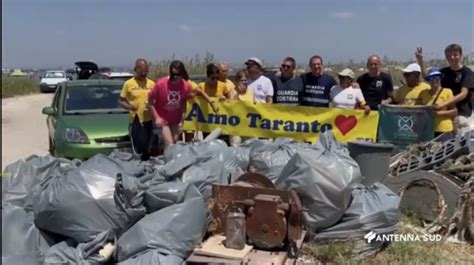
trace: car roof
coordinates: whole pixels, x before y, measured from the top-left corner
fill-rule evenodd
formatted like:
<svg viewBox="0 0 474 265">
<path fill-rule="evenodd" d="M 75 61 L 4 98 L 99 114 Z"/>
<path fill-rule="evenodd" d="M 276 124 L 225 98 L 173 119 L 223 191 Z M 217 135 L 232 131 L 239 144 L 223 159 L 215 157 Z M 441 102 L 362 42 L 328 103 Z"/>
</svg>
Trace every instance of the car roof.
<svg viewBox="0 0 474 265">
<path fill-rule="evenodd" d="M 77 80 L 67 81 L 66 84 L 67 87 L 78 86 L 84 86 L 103 85 L 123 85 L 124 81 L 119 80 L 99 79 L 93 79 L 89 80 L 88 79 L 84 80 Z"/>
<path fill-rule="evenodd" d="M 48 70 L 45 72 L 64 72 L 65 74 L 65 71 L 63 70 Z"/>
<path fill-rule="evenodd" d="M 134 75 L 134 74 L 127 72 L 111 72 L 106 74 L 107 75 L 110 77 L 124 77 L 128 76 L 133 77 Z"/>
<path fill-rule="evenodd" d="M 75 62 L 75 65 L 83 70 L 90 70 L 97 71 L 99 70 L 98 66 L 94 62 L 86 61 L 77 61 L 79 62 Z"/>
</svg>

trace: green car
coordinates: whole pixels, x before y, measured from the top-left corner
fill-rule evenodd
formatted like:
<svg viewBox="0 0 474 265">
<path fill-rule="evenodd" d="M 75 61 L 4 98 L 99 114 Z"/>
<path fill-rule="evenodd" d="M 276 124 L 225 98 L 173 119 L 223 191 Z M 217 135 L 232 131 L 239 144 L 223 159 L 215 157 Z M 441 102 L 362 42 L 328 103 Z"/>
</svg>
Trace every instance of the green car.
<svg viewBox="0 0 474 265">
<path fill-rule="evenodd" d="M 131 145 L 130 138 L 128 134 L 129 115 L 127 111 L 121 108 L 119 104 L 119 96 L 123 85 L 123 81 L 100 79 L 102 80 L 79 80 L 63 82 L 58 87 L 55 93 L 51 107 L 43 108 L 42 113 L 49 116 L 47 118 L 47 123 L 49 134 L 49 150 L 52 155 L 59 157 L 87 159 L 99 153 L 107 154 L 116 149 L 123 151 L 131 151 Z"/>
</svg>

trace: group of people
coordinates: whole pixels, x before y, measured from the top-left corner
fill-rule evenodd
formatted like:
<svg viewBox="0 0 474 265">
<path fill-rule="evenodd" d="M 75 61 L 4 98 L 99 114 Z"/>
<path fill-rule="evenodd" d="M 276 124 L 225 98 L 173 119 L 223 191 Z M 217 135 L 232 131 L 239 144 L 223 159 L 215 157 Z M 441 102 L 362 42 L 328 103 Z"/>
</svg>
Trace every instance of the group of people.
<svg viewBox="0 0 474 265">
<path fill-rule="evenodd" d="M 370 56 L 367 61 L 367 72 L 356 78 L 354 72 L 348 68 L 338 73 L 338 83 L 331 75 L 324 73 L 323 57 L 316 55 L 309 59 L 310 72 L 300 75 L 296 74 L 296 60 L 291 57 L 284 58 L 279 71 L 272 79 L 265 76 L 262 61 L 254 56 L 245 62 L 245 69 L 238 71 L 233 81 L 228 79 L 229 65 L 222 63 L 217 65 L 209 64 L 206 70 L 206 80 L 197 84 L 190 79 L 183 63 L 179 61 L 171 62 L 168 75 L 154 82 L 147 77 L 149 69 L 148 62 L 144 59 L 138 59 L 135 64 L 135 76 L 124 83 L 120 98 L 121 106 L 130 111 L 130 136 L 134 152 L 140 154 L 142 160 L 149 160 L 154 128 L 158 127 L 165 149 L 176 142 L 181 134 L 181 126 L 187 100 L 195 96 L 203 97 L 216 113 L 215 100 L 239 100 L 253 103 L 284 104 L 327 108 L 362 109 L 366 114 L 378 110 L 381 104 L 420 105 L 431 105 L 435 112 L 435 131 L 437 136 L 442 134 L 445 139 L 453 136 L 456 126 L 473 126 L 471 94 L 474 87 L 474 75 L 468 67 L 462 65 L 462 47 L 457 44 L 452 44 L 445 48 L 445 55 L 449 66 L 442 69 L 433 68 L 427 69 L 424 61 L 422 49 L 418 47 L 415 54 L 418 62 L 409 65 L 402 71 L 406 83 L 395 92 L 391 76 L 387 73 L 382 72 L 382 62 L 379 56 L 375 55 Z"/>
</svg>

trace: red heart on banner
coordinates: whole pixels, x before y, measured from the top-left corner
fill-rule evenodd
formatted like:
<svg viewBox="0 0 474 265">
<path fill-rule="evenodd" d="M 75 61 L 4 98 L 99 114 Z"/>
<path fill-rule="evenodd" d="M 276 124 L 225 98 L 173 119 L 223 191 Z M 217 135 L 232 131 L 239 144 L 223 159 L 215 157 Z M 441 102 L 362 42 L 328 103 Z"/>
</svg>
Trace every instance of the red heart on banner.
<svg viewBox="0 0 474 265">
<path fill-rule="evenodd" d="M 348 117 L 347 117 L 343 115 L 340 115 L 336 117 L 335 122 L 336 127 L 339 129 L 344 136 L 349 132 L 357 125 L 357 121 L 356 117 L 352 115 Z"/>
</svg>

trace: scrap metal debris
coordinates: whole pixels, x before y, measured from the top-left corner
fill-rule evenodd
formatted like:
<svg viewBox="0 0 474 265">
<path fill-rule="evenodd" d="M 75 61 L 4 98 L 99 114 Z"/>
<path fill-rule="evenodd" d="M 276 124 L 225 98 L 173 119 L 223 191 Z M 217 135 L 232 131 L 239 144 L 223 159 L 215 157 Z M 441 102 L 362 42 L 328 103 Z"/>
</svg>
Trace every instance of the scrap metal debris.
<svg viewBox="0 0 474 265">
<path fill-rule="evenodd" d="M 432 233 L 437 233 L 445 236 L 447 240 L 454 242 L 466 242 L 474 245 L 474 175 L 465 184 L 458 198 L 454 215 L 448 220 L 440 224 L 439 222 L 434 222 L 427 230 Z"/>
<path fill-rule="evenodd" d="M 474 176 L 474 153 L 469 153 L 471 154 L 461 156 L 455 159 L 447 159 L 442 165 L 434 170 L 438 172 L 444 174 L 448 174 L 453 175 L 466 181 L 471 177 Z"/>
</svg>

